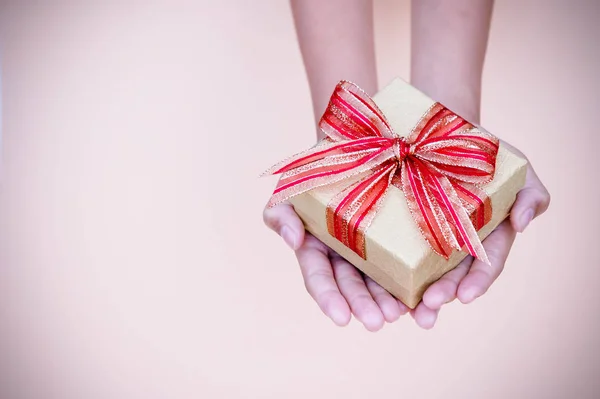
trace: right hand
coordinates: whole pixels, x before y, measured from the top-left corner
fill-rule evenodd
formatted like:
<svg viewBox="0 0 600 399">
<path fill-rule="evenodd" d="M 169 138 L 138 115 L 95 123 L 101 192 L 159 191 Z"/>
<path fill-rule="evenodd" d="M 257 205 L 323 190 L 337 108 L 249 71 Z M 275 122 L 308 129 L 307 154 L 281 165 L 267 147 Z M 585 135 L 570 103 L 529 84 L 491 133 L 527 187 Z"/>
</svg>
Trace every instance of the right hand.
<svg viewBox="0 0 600 399">
<path fill-rule="evenodd" d="M 343 326 L 349 324 L 352 314 L 370 331 L 377 331 L 383 327 L 385 322 L 392 323 L 411 310 L 369 277 L 364 275 L 360 271 L 334 251 L 304 229 L 304 225 L 291 204 L 284 203 L 271 208 L 265 208 L 263 215 L 265 224 L 281 236 L 286 243 L 294 250 L 299 264 L 307 291 L 323 311 L 336 325 Z M 434 326 L 439 310 L 430 309 L 422 301 L 412 313 L 415 320 L 420 327 L 428 329 Z"/>
</svg>

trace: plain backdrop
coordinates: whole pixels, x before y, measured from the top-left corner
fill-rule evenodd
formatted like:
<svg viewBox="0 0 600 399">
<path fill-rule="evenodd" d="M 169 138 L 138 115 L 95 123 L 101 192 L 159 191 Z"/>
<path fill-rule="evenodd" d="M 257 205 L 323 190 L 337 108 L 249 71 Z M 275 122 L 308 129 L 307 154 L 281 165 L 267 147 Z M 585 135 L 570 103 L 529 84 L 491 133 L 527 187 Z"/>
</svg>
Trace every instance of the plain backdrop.
<svg viewBox="0 0 600 399">
<path fill-rule="evenodd" d="M 263 226 L 261 213 L 277 179 L 257 177 L 269 165 L 312 144 L 315 136 L 308 89 L 287 1 L 158 1 L 4 2 L 0 9 L 0 35 L 2 43 L 3 148 L 0 187 L 0 398 L 64 399 L 247 398 L 600 398 L 600 309 L 599 182 L 599 137 L 600 3 L 596 1 L 516 0 L 497 1 L 485 69 L 482 125 L 525 152 L 554 197 L 549 211 L 517 239 L 503 275 L 486 295 L 468 306 L 455 302 L 443 308 L 436 328 L 421 331 L 408 316 L 373 335 L 356 322 L 340 329 L 322 315 L 305 290 L 295 259 L 282 240 Z M 395 76 L 409 78 L 409 1 L 375 1 L 377 53 L 381 86 Z"/>
</svg>

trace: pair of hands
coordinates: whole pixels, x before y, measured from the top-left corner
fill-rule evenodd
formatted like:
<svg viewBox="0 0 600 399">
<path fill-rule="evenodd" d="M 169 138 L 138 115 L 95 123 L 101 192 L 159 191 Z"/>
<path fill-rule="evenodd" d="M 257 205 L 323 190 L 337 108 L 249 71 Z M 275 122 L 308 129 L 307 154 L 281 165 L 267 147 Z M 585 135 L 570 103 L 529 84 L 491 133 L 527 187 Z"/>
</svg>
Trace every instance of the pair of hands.
<svg viewBox="0 0 600 399">
<path fill-rule="evenodd" d="M 464 304 L 470 303 L 485 293 L 501 273 L 518 232 L 523 232 L 533 219 L 546 211 L 550 202 L 550 195 L 529 163 L 525 185 L 518 194 L 509 217 L 504 221 L 482 242 L 491 263 L 491 267 L 480 261 L 469 256 L 456 267 L 430 286 L 426 291 L 421 301 L 413 311 L 394 297 L 372 279 L 363 275 L 360 271 L 323 243 L 305 230 L 302 222 L 290 204 L 286 203 L 270 208 L 265 208 L 263 216 L 266 225 L 280 235 L 283 239 L 295 252 L 307 290 L 325 314 L 337 325 L 344 326 L 349 323 L 352 315 L 364 325 L 367 330 L 376 331 L 382 328 L 386 322 L 390 324 L 409 312 L 420 327 L 428 330 L 434 326 L 441 307 L 457 298 Z M 506 143 L 502 143 L 511 150 L 524 157 L 520 151 Z"/>
</svg>

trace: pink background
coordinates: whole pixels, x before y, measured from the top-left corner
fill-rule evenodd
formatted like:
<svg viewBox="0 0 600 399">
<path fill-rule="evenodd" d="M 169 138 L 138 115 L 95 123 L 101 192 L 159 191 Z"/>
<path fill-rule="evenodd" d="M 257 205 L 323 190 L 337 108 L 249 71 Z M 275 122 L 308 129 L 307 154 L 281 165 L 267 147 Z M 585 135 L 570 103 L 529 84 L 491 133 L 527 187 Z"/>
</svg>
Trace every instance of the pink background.
<svg viewBox="0 0 600 399">
<path fill-rule="evenodd" d="M 526 152 L 554 197 L 550 210 L 518 238 L 505 271 L 489 293 L 471 305 L 452 304 L 444 308 L 434 331 L 421 331 L 408 316 L 372 335 L 355 322 L 341 330 L 323 316 L 304 290 L 296 260 L 281 240 L 262 225 L 261 212 L 276 179 L 257 179 L 260 172 L 280 158 L 312 144 L 314 137 L 310 100 L 287 1 L 164 2 L 40 2 L 16 1 L 1 8 L 3 95 L 3 158 L 0 202 L 0 397 L 5 398 L 378 398 L 600 398 L 600 312 L 598 222 L 599 167 L 600 3 L 595 1 L 498 1 L 495 12 L 484 79 L 483 126 Z M 409 1 L 376 1 L 377 47 L 381 85 L 396 75 L 409 77 Z"/>
</svg>

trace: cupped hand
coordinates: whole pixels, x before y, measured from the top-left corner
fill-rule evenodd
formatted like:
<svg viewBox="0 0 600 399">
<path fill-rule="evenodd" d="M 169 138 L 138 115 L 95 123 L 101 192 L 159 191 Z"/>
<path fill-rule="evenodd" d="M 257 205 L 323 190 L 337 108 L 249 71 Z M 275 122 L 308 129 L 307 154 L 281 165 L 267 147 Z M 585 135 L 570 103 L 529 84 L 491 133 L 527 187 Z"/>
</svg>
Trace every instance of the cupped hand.
<svg viewBox="0 0 600 399">
<path fill-rule="evenodd" d="M 456 267 L 430 286 L 426 291 L 421 302 L 412 310 L 395 298 L 368 276 L 364 276 L 360 271 L 323 243 L 305 230 L 302 222 L 290 204 L 284 203 L 271 208 L 265 208 L 263 216 L 266 225 L 279 234 L 295 252 L 303 276 L 306 289 L 322 310 L 335 324 L 342 326 L 347 325 L 353 315 L 370 331 L 376 331 L 382 328 L 386 322 L 391 323 L 409 311 L 419 326 L 425 329 L 433 328 L 441 307 L 457 298 L 463 303 L 469 303 L 485 293 L 501 273 L 517 233 L 522 232 L 533 219 L 546 211 L 550 202 L 550 195 L 529 163 L 525 187 L 519 191 L 509 217 L 503 222 L 482 242 L 490 261 L 491 266 L 469 256 Z M 504 143 L 514 152 L 524 157 L 516 148 Z"/>
<path fill-rule="evenodd" d="M 302 222 L 290 204 L 284 203 L 271 208 L 265 208 L 264 213 L 264 220 L 267 226 L 279 234 L 284 240 L 295 252 L 303 276 L 306 289 L 322 310 L 336 325 L 343 326 L 348 324 L 352 315 L 364 325 L 367 330 L 376 331 L 382 328 L 386 322 L 394 322 L 402 315 L 406 314 L 409 310 L 403 303 L 396 299 L 372 279 L 363 275 L 360 271 L 315 237 L 305 230 Z"/>
<path fill-rule="evenodd" d="M 527 168 L 526 181 L 524 186 L 519 192 L 511 210 L 510 216 L 505 220 L 482 242 L 490 261 L 491 266 L 469 256 L 462 261 L 456 268 L 445 274 L 442 278 L 431 285 L 424 294 L 422 301 L 413 312 L 418 317 L 421 306 L 431 310 L 439 310 L 441 306 L 452 301 L 457 298 L 463 303 L 470 303 L 485 293 L 502 272 L 511 248 L 518 232 L 523 232 L 532 220 L 546 211 L 550 203 L 550 195 L 529 162 Z M 509 144 L 503 142 L 511 151 L 525 158 L 524 154 Z"/>
</svg>

